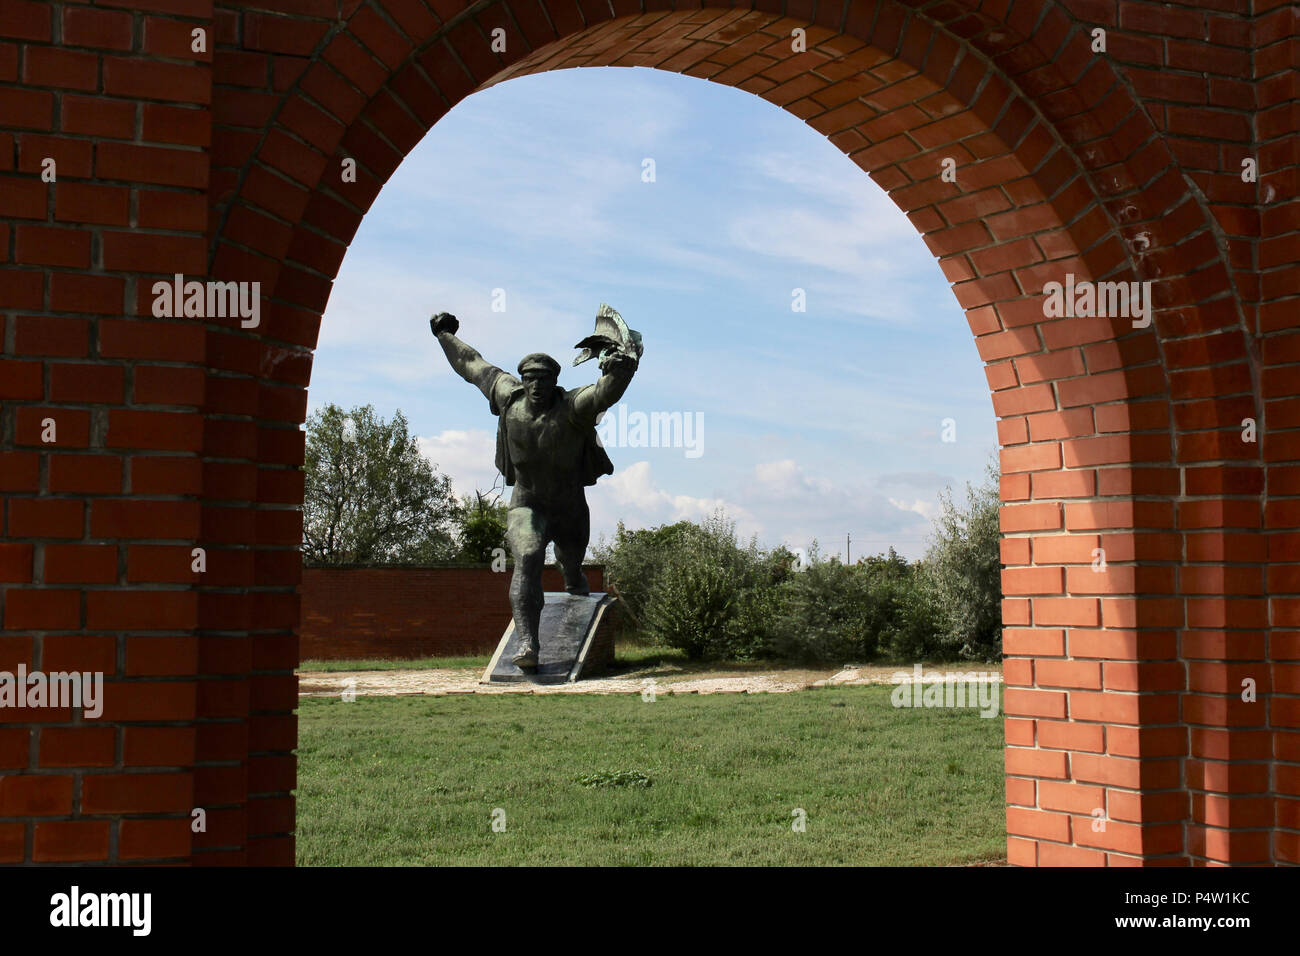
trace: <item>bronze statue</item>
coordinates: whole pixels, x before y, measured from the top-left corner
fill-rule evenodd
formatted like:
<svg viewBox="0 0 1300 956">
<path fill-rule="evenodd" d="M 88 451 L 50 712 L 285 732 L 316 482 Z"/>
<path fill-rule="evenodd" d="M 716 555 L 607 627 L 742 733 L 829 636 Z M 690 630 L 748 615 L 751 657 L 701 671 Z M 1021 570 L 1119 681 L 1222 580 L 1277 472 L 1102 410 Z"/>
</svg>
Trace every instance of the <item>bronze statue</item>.
<svg viewBox="0 0 1300 956">
<path fill-rule="evenodd" d="M 492 413 L 499 417 L 495 464 L 513 490 L 507 518 L 507 541 L 515 562 L 509 597 L 520 648 L 513 661 L 518 668 L 536 668 L 539 657 L 538 635 L 544 596 L 541 582 L 547 544 L 552 543 L 569 594 L 586 595 L 590 589 L 582 568 L 591 529 L 584 487 L 595 484 L 600 475 L 613 473 L 613 467 L 596 434 L 597 419 L 623 396 L 636 370 L 643 350 L 639 333 L 629 330 L 617 312 L 602 304 L 594 334 L 574 347 L 584 348 L 575 365 L 598 355 L 602 374 L 596 384 L 569 391 L 557 385 L 560 363 L 544 353 L 529 354 L 519 362 L 517 378 L 492 365 L 456 336 L 459 320 L 445 312 L 430 318 L 430 325 L 455 372 L 486 395 Z"/>
</svg>

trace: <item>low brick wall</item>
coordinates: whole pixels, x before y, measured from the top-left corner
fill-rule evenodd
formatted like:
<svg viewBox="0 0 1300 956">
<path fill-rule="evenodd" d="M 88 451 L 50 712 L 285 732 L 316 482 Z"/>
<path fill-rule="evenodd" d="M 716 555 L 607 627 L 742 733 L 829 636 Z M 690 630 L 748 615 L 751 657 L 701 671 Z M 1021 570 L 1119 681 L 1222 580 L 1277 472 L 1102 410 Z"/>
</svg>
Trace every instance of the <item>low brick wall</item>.
<svg viewBox="0 0 1300 956">
<path fill-rule="evenodd" d="M 301 602 L 300 654 L 302 659 L 341 659 L 400 658 L 492 653 L 511 619 L 507 593 L 512 572 L 494 572 L 487 565 L 425 568 L 352 568 L 304 569 L 300 588 Z M 543 576 L 543 588 L 548 591 L 564 590 L 560 570 L 548 565 Z M 602 566 L 589 564 L 585 569 L 592 592 L 604 590 Z"/>
</svg>

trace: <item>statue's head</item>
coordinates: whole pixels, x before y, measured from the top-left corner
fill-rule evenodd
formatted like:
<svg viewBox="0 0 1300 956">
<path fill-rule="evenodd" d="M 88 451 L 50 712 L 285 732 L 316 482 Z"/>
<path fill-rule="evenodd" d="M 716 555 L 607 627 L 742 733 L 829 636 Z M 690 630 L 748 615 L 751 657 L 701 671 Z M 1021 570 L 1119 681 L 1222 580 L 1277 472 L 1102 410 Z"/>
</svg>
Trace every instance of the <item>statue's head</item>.
<svg viewBox="0 0 1300 956">
<path fill-rule="evenodd" d="M 535 408 L 544 408 L 549 406 L 557 384 L 560 367 L 558 361 L 543 353 L 533 353 L 524 357 L 520 362 L 518 368 L 520 378 L 524 385 L 527 399 L 530 405 Z"/>
</svg>

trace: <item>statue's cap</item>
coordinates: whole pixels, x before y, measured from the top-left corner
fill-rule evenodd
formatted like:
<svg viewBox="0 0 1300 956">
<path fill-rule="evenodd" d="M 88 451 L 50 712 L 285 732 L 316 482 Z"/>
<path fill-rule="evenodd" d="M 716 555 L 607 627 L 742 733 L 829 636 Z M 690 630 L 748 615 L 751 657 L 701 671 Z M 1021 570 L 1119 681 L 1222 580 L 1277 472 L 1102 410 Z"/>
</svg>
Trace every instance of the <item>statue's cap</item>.
<svg viewBox="0 0 1300 956">
<path fill-rule="evenodd" d="M 518 366 L 518 370 L 521 377 L 530 371 L 543 370 L 552 377 L 558 378 L 561 366 L 557 360 L 543 353 L 533 353 L 523 357 Z"/>
</svg>

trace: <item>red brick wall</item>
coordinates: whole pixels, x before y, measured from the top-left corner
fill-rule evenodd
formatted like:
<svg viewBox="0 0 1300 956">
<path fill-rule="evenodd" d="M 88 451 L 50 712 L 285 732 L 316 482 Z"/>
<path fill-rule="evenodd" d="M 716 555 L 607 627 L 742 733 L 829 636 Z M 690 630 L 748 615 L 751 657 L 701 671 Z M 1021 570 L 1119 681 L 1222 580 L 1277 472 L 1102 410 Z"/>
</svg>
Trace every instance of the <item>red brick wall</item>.
<svg viewBox="0 0 1300 956">
<path fill-rule="evenodd" d="M 4 0 L 0 15 L 0 624 L 3 661 L 109 673 L 108 710 L 92 735 L 64 713 L 8 715 L 0 734 L 0 861 L 145 860 L 264 864 L 293 862 L 303 418 L 316 334 L 342 256 L 383 183 L 431 125 L 468 94 L 513 75 L 580 65 L 646 65 L 728 84 L 772 101 L 832 140 L 905 210 L 951 282 L 986 366 L 1003 451 L 1008 855 L 1014 864 L 1300 863 L 1300 51 L 1296 6 L 1277 0 L 848 0 L 755 0 L 750 5 L 571 0 L 101 0 L 97 3 Z M 154 319 L 150 285 L 175 274 L 264 284 L 261 327 L 213 318 Z M 1153 282 L 1154 323 L 1044 316 L 1041 289 L 1069 272 L 1080 278 Z M 208 809 L 208 833 L 190 835 L 189 810 Z M 190 572 L 192 548 L 207 549 L 207 572 Z M 1242 419 L 1256 419 L 1258 441 L 1241 441 Z M 43 419 L 58 421 L 58 441 L 41 441 Z M 356 160 L 356 182 L 340 180 L 343 160 Z M 1107 552 L 1107 572 L 1090 569 L 1096 548 Z M 45 159 L 57 160 L 57 181 L 41 180 Z M 807 50 L 793 52 L 794 28 L 806 29 Z M 1105 53 L 1091 49 L 1095 29 L 1108 32 Z M 1257 181 L 1242 179 L 1243 159 L 1257 162 Z M 1259 698 L 1240 700 L 1247 677 Z"/>
<path fill-rule="evenodd" d="M 507 590 L 513 571 L 495 572 L 489 567 L 454 568 L 304 569 L 301 589 L 300 649 L 303 660 L 365 659 L 488 654 L 494 651 L 511 619 Z M 563 590 L 563 578 L 554 566 L 545 568 L 542 587 L 550 592 Z M 587 566 L 586 575 L 592 592 L 604 590 L 602 566 Z"/>
</svg>

